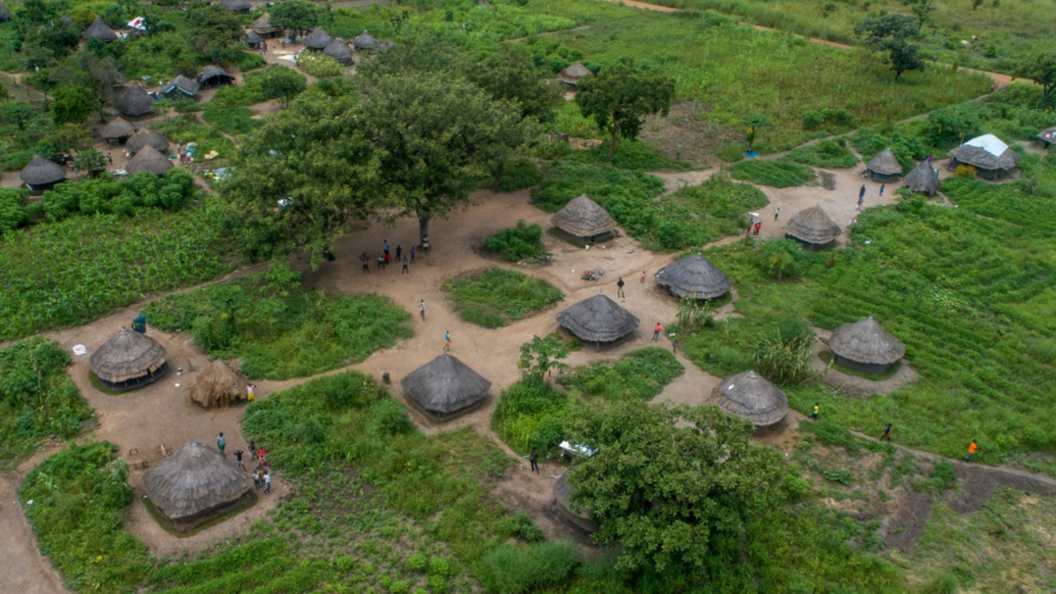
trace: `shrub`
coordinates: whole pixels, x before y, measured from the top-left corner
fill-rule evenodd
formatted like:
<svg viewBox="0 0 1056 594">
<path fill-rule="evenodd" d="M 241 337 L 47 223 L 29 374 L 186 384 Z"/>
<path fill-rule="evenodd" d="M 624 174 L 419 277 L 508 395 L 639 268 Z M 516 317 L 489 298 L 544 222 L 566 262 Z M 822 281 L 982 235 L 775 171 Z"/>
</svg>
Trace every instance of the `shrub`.
<svg viewBox="0 0 1056 594">
<path fill-rule="evenodd" d="M 313 52 L 302 52 L 296 63 L 309 75 L 319 78 L 333 77 L 341 74 L 343 67 L 339 62 L 329 56 Z"/>
<path fill-rule="evenodd" d="M 551 165 L 545 172 L 543 183 L 531 190 L 532 203 L 549 212 L 556 212 L 575 197 L 585 194 L 603 206 L 607 199 L 619 197 L 634 202 L 659 195 L 665 189 L 662 180 L 638 171 L 634 172 L 624 171 L 610 165 L 595 166 L 565 161 Z"/>
<path fill-rule="evenodd" d="M 955 170 L 954 176 L 960 178 L 966 178 L 970 179 L 975 177 L 977 173 L 976 168 L 970 165 L 964 164 L 959 164 Z"/>
<path fill-rule="evenodd" d="M 212 109 L 203 112 L 202 118 L 219 130 L 230 135 L 246 134 L 255 128 L 258 124 L 258 120 L 251 119 L 254 114 L 250 109 L 244 107 Z"/>
<path fill-rule="evenodd" d="M 734 163 L 744 159 L 743 145 L 736 143 L 730 143 L 717 151 L 716 155 L 722 160 L 727 163 Z"/>
<path fill-rule="evenodd" d="M 730 169 L 730 175 L 735 179 L 781 188 L 803 185 L 814 180 L 815 174 L 811 167 L 785 160 L 767 160 L 751 159 L 734 164 Z"/>
<path fill-rule="evenodd" d="M 453 301 L 463 320 L 490 328 L 504 327 L 509 321 L 522 319 L 563 299 L 563 294 L 544 280 L 528 276 L 519 272 L 492 268 L 462 280 L 450 279 L 444 283 L 442 289 Z"/>
<path fill-rule="evenodd" d="M 503 176 L 500 182 L 500 192 L 514 192 L 534 186 L 542 180 L 543 175 L 539 168 L 532 159 L 521 157 L 510 160 L 504 164 Z M 492 178 L 496 171 L 492 165 Z M 491 178 L 489 178 L 489 188 Z"/>
<path fill-rule="evenodd" d="M 809 324 L 799 318 L 787 318 L 779 321 L 776 336 L 765 336 L 757 341 L 754 355 L 756 367 L 762 375 L 774 382 L 784 386 L 802 383 L 813 371 L 813 348 L 817 340 L 815 333 Z"/>
<path fill-rule="evenodd" d="M 422 573 L 426 570 L 428 562 L 428 557 L 420 551 L 419 550 L 406 559 L 407 565 L 409 570 L 416 573 Z"/>
<path fill-rule="evenodd" d="M 858 163 L 858 159 L 846 147 L 846 141 L 841 140 L 825 140 L 803 147 L 795 149 L 788 154 L 788 159 L 797 163 L 819 167 L 843 169 L 853 167 Z"/>
<path fill-rule="evenodd" d="M 487 591 L 494 594 L 521 594 L 535 590 L 564 583 L 572 574 L 580 562 L 579 556 L 573 544 L 567 541 L 557 541 L 518 546 L 504 544 L 488 552 L 482 561 L 483 567 L 481 578 L 482 584 Z"/>
<path fill-rule="evenodd" d="M 534 223 L 530 225 L 526 224 L 524 220 L 519 220 L 516 227 L 503 230 L 485 240 L 484 248 L 488 253 L 500 255 L 507 261 L 515 262 L 529 258 L 533 259 L 546 254 L 541 241 L 542 235 L 542 227 L 538 224 Z"/>
<path fill-rule="evenodd" d="M 589 397 L 599 397 L 609 401 L 629 399 L 649 400 L 661 392 L 663 387 L 685 372 L 683 367 L 669 350 L 656 347 L 648 347 L 628 353 L 615 363 L 596 363 L 578 368 L 573 372 L 562 377 L 559 382 L 567 388 L 570 395 L 577 395 Z"/>
<path fill-rule="evenodd" d="M 567 397 L 547 382 L 537 378 L 527 378 L 515 383 L 502 392 L 492 417 L 492 426 L 502 439 L 516 451 L 527 452 L 533 449 L 545 451 L 564 440 L 563 420 L 568 406 Z"/>
<path fill-rule="evenodd" d="M 523 541 L 530 543 L 535 543 L 545 541 L 545 536 L 541 528 L 536 525 L 529 515 L 522 511 L 518 511 L 505 519 L 509 526 L 509 531 L 515 536 Z"/>
<path fill-rule="evenodd" d="M 15 229 L 22 225 L 28 218 L 28 214 L 23 205 L 28 194 L 25 190 L 13 189 L 0 189 L 0 237 L 6 232 Z"/>
</svg>

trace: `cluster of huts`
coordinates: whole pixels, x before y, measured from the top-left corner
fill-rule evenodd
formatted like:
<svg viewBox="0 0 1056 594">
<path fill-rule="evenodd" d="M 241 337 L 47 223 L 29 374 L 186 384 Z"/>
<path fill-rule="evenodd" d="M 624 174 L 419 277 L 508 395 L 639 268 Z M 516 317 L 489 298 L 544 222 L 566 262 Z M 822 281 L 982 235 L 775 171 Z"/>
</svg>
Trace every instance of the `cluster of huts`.
<svg viewBox="0 0 1056 594">
<path fill-rule="evenodd" d="M 353 62 L 354 52 L 368 52 L 375 51 L 384 54 L 396 46 L 391 40 L 379 40 L 372 34 L 365 30 L 349 42 L 344 39 L 333 36 L 322 27 L 318 27 L 302 38 L 302 43 L 307 51 L 318 52 L 331 58 L 342 64 L 349 64 Z M 266 13 L 253 22 L 246 35 L 246 43 L 252 48 L 259 47 L 269 39 L 283 35 L 282 30 L 270 24 L 270 14 Z"/>
</svg>

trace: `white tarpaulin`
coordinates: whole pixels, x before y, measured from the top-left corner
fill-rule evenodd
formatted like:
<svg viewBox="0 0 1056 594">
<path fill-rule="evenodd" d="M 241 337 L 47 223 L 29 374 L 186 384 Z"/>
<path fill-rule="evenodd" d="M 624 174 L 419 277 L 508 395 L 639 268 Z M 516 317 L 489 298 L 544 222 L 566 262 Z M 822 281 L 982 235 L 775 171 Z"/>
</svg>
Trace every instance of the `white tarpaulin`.
<svg viewBox="0 0 1056 594">
<path fill-rule="evenodd" d="M 1001 157 L 1009 147 L 997 137 L 992 134 L 985 134 L 985 135 L 974 138 L 966 142 L 965 145 L 981 148 L 996 157 Z"/>
<path fill-rule="evenodd" d="M 137 17 L 127 23 L 127 28 L 135 29 L 141 31 L 146 31 L 145 21 L 144 17 Z"/>
</svg>

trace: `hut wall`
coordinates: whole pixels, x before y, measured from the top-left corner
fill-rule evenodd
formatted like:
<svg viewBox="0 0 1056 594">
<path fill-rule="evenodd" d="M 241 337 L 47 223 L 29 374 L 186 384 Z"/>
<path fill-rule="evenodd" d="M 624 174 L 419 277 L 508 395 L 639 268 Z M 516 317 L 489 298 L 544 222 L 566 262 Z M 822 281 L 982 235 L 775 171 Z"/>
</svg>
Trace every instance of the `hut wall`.
<svg viewBox="0 0 1056 594">
<path fill-rule="evenodd" d="M 113 383 L 92 374 L 103 386 L 112 391 L 119 392 L 131 391 L 150 384 L 156 382 L 167 374 L 168 370 L 168 365 L 166 361 L 157 369 L 153 373 L 148 372 L 146 375 L 121 382 Z"/>
<path fill-rule="evenodd" d="M 885 374 L 900 364 L 900 361 L 889 365 L 861 363 L 839 356 L 834 353 L 834 362 L 840 366 L 860 373 L 877 375 L 881 375 Z"/>
<path fill-rule="evenodd" d="M 870 176 L 872 180 L 876 182 L 887 183 L 893 183 L 899 181 L 901 176 L 897 174 L 884 174 L 875 172 L 870 169 Z"/>
<path fill-rule="evenodd" d="M 553 502 L 554 509 L 559 520 L 565 525 L 579 533 L 588 536 L 594 533 L 600 528 L 598 524 L 586 517 L 577 515 L 555 498 Z"/>
<path fill-rule="evenodd" d="M 553 230 L 554 234 L 562 239 L 575 245 L 593 244 L 602 241 L 608 241 L 616 238 L 616 231 L 608 231 L 592 236 L 577 236 L 554 225 Z"/>
<path fill-rule="evenodd" d="M 439 413 L 425 409 L 418 401 L 408 394 L 404 393 L 405 399 L 415 411 L 419 413 L 432 422 L 437 423 L 445 423 L 461 417 L 466 414 L 473 412 L 485 406 L 490 401 L 490 396 L 486 395 L 478 401 L 453 412 L 447 413 Z"/>
<path fill-rule="evenodd" d="M 816 244 L 802 239 L 793 235 L 786 233 L 785 238 L 794 240 L 798 242 L 808 250 L 820 250 L 832 247 L 836 245 L 836 241 L 835 239 L 829 242 L 822 244 Z"/>
<path fill-rule="evenodd" d="M 31 184 L 25 183 L 31 195 L 39 195 L 46 191 L 52 190 L 55 186 L 67 180 L 59 180 L 61 181 L 45 184 Z"/>
<path fill-rule="evenodd" d="M 236 500 L 220 504 L 208 509 L 202 511 L 192 516 L 176 519 L 169 518 L 162 509 L 156 507 L 157 510 L 171 522 L 176 529 L 183 531 L 188 531 L 219 517 L 241 506 L 252 502 L 256 497 L 254 492 L 251 490 L 246 492 Z"/>
</svg>

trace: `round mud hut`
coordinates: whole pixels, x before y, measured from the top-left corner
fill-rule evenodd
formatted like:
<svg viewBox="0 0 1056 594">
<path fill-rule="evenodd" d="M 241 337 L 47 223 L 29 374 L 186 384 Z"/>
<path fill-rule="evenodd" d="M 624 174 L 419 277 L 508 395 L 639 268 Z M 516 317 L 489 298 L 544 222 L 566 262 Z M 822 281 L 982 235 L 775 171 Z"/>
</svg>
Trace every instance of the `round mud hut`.
<svg viewBox="0 0 1056 594">
<path fill-rule="evenodd" d="M 748 371 L 725 378 L 713 389 L 712 398 L 715 404 L 727 414 L 740 417 L 752 422 L 758 431 L 775 425 L 787 416 L 789 408 L 787 397 L 778 387 L 753 371 Z"/>
<path fill-rule="evenodd" d="M 157 511 L 179 529 L 187 530 L 217 517 L 253 499 L 251 479 L 249 475 L 214 449 L 192 441 L 170 456 L 155 463 L 144 475 L 144 485 L 147 496 Z"/>
<path fill-rule="evenodd" d="M 941 185 L 941 181 L 939 177 L 938 171 L 934 169 L 930 160 L 924 160 L 905 177 L 903 181 L 903 186 L 913 192 L 930 196 L 934 196 L 938 191 Z"/>
<path fill-rule="evenodd" d="M 106 43 L 112 42 L 118 39 L 117 35 L 101 18 L 97 16 L 90 26 L 86 30 L 83 36 L 84 42 L 93 39 Z"/>
<path fill-rule="evenodd" d="M 60 165 L 36 153 L 20 174 L 21 181 L 25 183 L 31 192 L 37 193 L 52 189 L 57 184 L 65 180 L 67 175 Z"/>
<path fill-rule="evenodd" d="M 570 87 L 574 90 L 578 85 L 579 81 L 585 78 L 592 78 L 596 75 L 587 68 L 581 62 L 577 62 L 562 70 L 556 75 L 560 82 Z"/>
<path fill-rule="evenodd" d="M 323 54 L 342 64 L 350 64 L 353 60 L 353 53 L 346 42 L 340 38 L 336 38 L 323 49 Z"/>
<path fill-rule="evenodd" d="M 591 535 L 599 529 L 599 525 L 590 518 L 590 510 L 582 510 L 579 514 L 572 510 L 571 498 L 573 491 L 568 480 L 569 473 L 566 472 L 555 481 L 553 489 L 554 503 L 558 518 L 567 526 L 573 530 L 587 536 Z"/>
<path fill-rule="evenodd" d="M 444 353 L 404 377 L 401 381 L 401 385 L 410 400 L 424 411 L 442 420 L 454 414 L 466 412 L 474 406 L 484 401 L 492 383 L 474 371 L 454 356 Z"/>
<path fill-rule="evenodd" d="M 136 132 L 134 126 L 126 120 L 118 116 L 101 129 L 101 137 L 111 144 L 122 145 Z"/>
<path fill-rule="evenodd" d="M 153 339 L 143 334 L 122 328 L 117 334 L 90 356 L 90 370 L 107 389 L 115 391 L 129 391 L 150 384 L 164 376 L 167 370 L 165 349 Z"/>
<path fill-rule="evenodd" d="M 377 48 L 378 44 L 378 40 L 371 34 L 365 30 L 362 33 L 353 39 L 353 45 L 357 51 L 371 50 Z"/>
<path fill-rule="evenodd" d="M 222 361 L 214 360 L 208 367 L 199 374 L 195 383 L 189 391 L 189 399 L 206 408 L 224 407 L 241 398 L 243 394 L 244 383 L 237 373 Z"/>
<path fill-rule="evenodd" d="M 158 152 L 163 153 L 167 152 L 170 143 L 167 137 L 162 134 L 147 128 L 142 128 L 127 140 L 126 147 L 129 153 L 134 155 L 147 146 L 154 148 Z"/>
<path fill-rule="evenodd" d="M 120 97 L 116 101 L 116 106 L 122 114 L 128 117 L 139 117 L 148 115 L 153 113 L 153 107 L 154 99 L 141 87 L 134 85 Z"/>
<path fill-rule="evenodd" d="M 304 37 L 303 42 L 306 48 L 313 51 L 323 51 L 335 38 L 321 27 L 318 27 L 306 36 Z"/>
<path fill-rule="evenodd" d="M 606 210 L 585 195 L 582 195 L 572 200 L 552 217 L 552 224 L 558 229 L 568 235 L 581 241 L 593 242 L 599 238 L 613 233 L 618 226 Z"/>
<path fill-rule="evenodd" d="M 905 353 L 904 345 L 896 338 L 887 332 L 871 316 L 866 319 L 839 327 L 833 332 L 829 341 L 829 346 L 834 356 L 834 362 L 838 365 L 860 373 L 880 375 L 888 372 L 898 365 Z"/>
<path fill-rule="evenodd" d="M 639 319 L 602 293 L 579 302 L 557 314 L 557 322 L 580 340 L 597 344 L 614 342 L 634 332 L 640 323 Z"/>
<path fill-rule="evenodd" d="M 968 165 L 975 168 L 980 177 L 991 180 L 1000 179 L 1009 175 L 1016 169 L 1020 156 L 1001 140 L 992 134 L 985 134 L 968 141 L 947 153 L 950 158 L 949 167 L 951 171 L 962 165 Z"/>
<path fill-rule="evenodd" d="M 902 173 L 902 167 L 893 153 L 890 148 L 886 148 L 867 163 L 867 170 L 872 180 L 877 182 L 888 183 L 897 182 Z"/>
<path fill-rule="evenodd" d="M 685 257 L 662 268 L 655 275 L 656 284 L 667 288 L 672 295 L 699 300 L 715 299 L 723 296 L 732 289 L 732 284 L 728 277 L 711 262 L 698 253 Z"/>
<path fill-rule="evenodd" d="M 147 145 L 142 149 L 126 164 L 125 169 L 128 174 L 133 176 L 142 172 L 150 172 L 159 175 L 163 174 L 174 167 L 170 159 L 156 150 L 151 146 Z"/>
<path fill-rule="evenodd" d="M 841 229 L 825 212 L 818 204 L 817 205 L 797 213 L 791 217 L 785 227 L 785 236 L 795 239 L 811 247 L 826 247 L 832 245 L 841 233 Z"/>
</svg>

